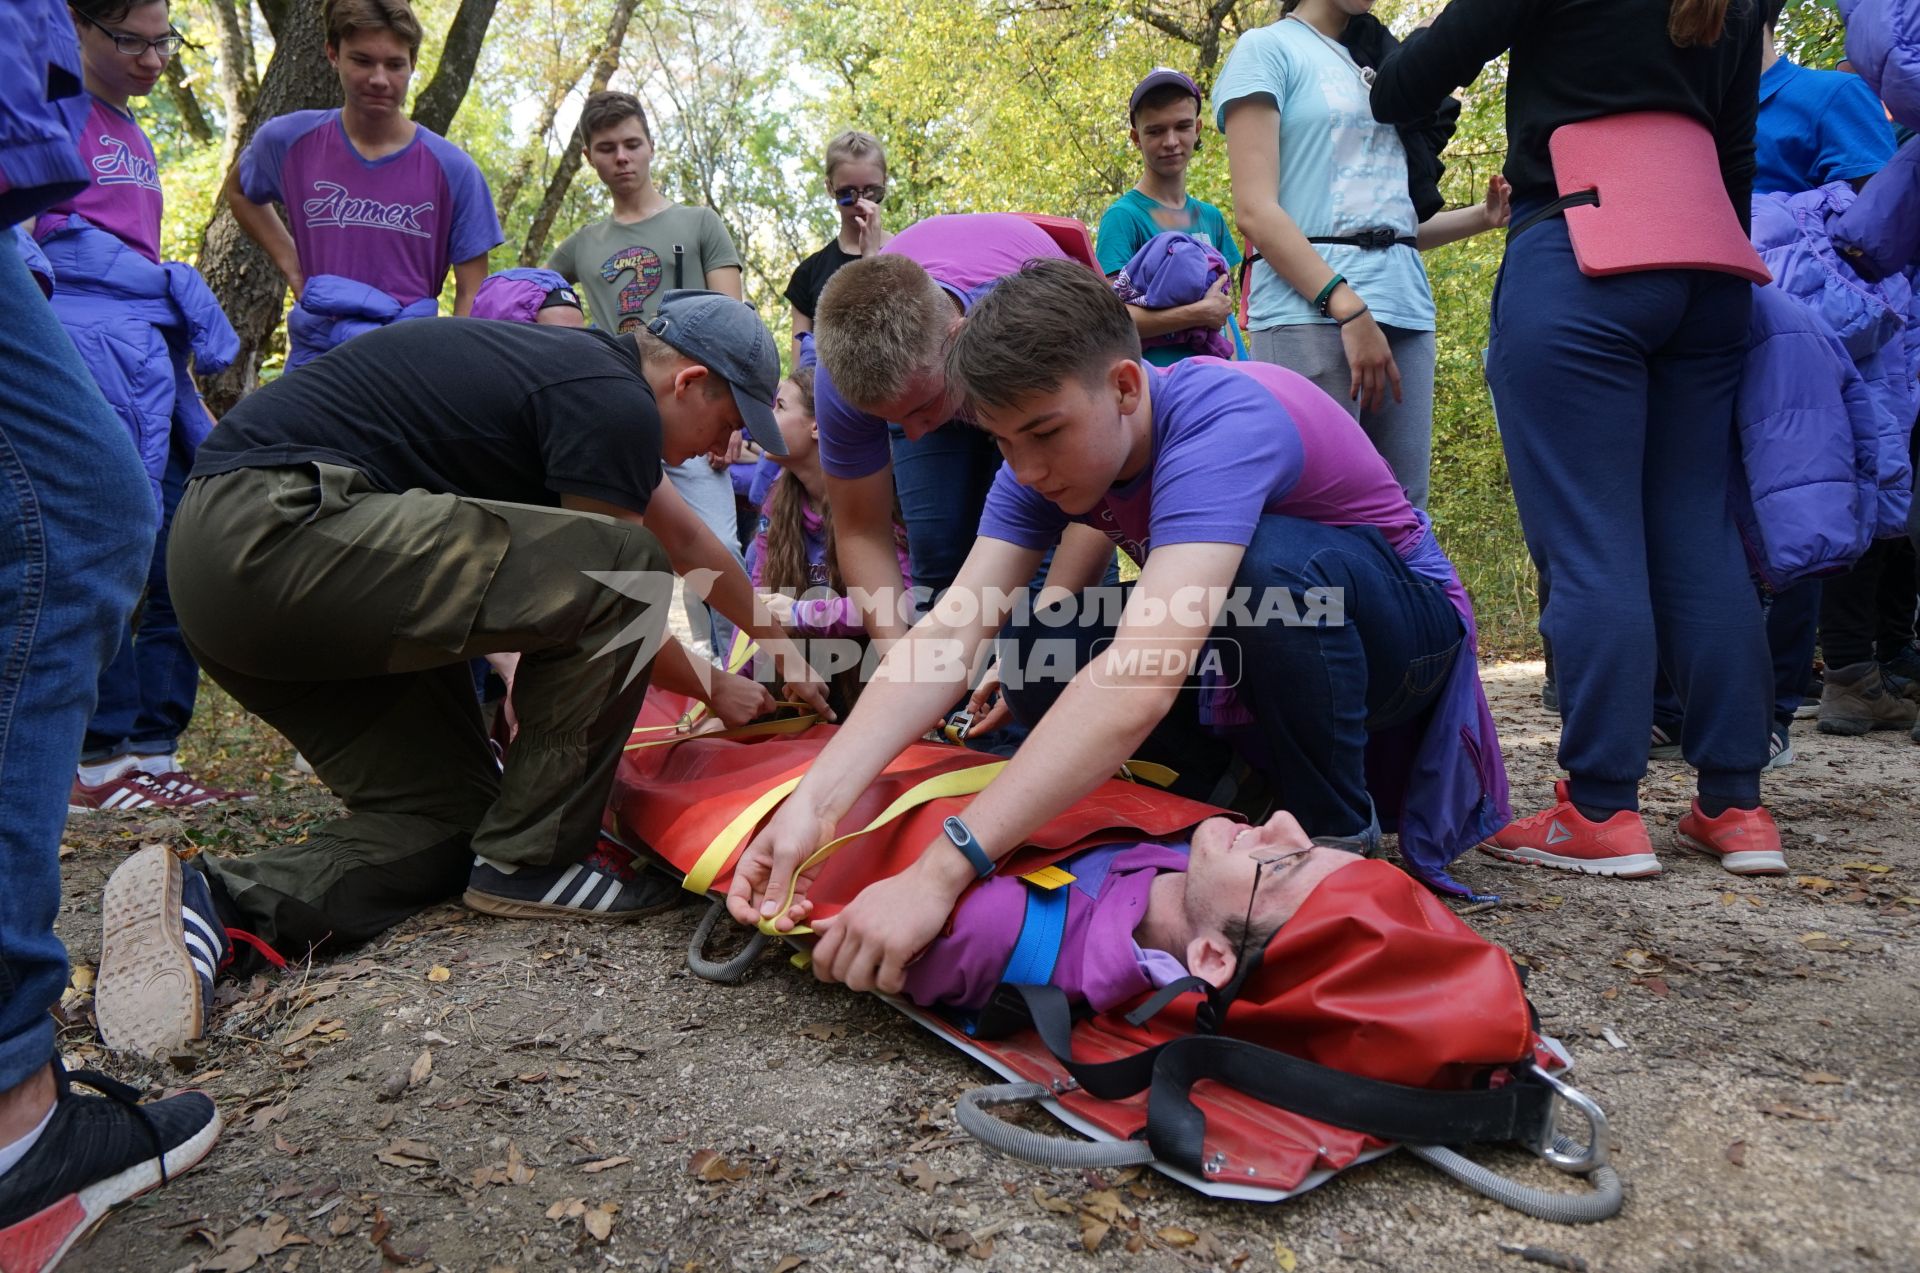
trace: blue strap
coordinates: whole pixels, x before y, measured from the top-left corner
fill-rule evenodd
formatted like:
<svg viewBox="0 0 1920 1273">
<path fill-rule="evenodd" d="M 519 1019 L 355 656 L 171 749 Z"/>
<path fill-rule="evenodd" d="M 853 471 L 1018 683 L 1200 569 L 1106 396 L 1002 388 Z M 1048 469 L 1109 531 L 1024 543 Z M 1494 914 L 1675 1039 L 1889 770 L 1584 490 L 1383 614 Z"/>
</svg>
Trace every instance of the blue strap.
<svg viewBox="0 0 1920 1273">
<path fill-rule="evenodd" d="M 1028 885 L 1025 910 L 1021 930 L 1001 980 L 1010 984 L 1044 985 L 1050 981 L 1064 937 L 1071 889 L 1066 886 L 1045 891 Z"/>
</svg>

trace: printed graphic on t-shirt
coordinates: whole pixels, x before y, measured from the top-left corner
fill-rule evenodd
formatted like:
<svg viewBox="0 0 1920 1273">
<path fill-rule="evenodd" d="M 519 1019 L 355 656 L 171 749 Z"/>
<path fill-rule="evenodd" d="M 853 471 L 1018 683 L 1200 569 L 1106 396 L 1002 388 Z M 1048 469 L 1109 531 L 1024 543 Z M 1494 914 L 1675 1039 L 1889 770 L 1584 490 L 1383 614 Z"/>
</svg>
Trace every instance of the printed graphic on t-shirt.
<svg viewBox="0 0 1920 1273">
<path fill-rule="evenodd" d="M 91 160 L 95 183 L 102 185 L 133 185 L 146 190 L 157 191 L 161 189 L 153 160 L 139 153 L 125 140 L 103 130 L 96 139 L 103 150 Z"/>
<path fill-rule="evenodd" d="M 1375 122 L 1364 86 L 1353 73 L 1353 67 L 1321 58 L 1315 67 L 1326 110 L 1332 142 L 1332 181 L 1328 189 L 1333 226 L 1365 228 L 1394 224 L 1399 207 L 1407 201 L 1405 156 L 1395 132 Z"/>
<path fill-rule="evenodd" d="M 631 273 L 632 277 L 621 289 L 618 296 L 619 313 L 615 328 L 619 332 L 626 332 L 644 323 L 643 310 L 647 301 L 660 286 L 664 273 L 662 259 L 653 249 L 644 245 L 626 247 L 608 258 L 600 269 L 601 277 L 610 284 L 617 282 L 623 274 Z"/>
<path fill-rule="evenodd" d="M 411 204 L 403 202 L 386 203 L 375 199 L 356 197 L 344 186 L 336 182 L 315 179 L 312 185 L 316 197 L 306 200 L 302 208 L 308 227 L 361 228 L 388 229 L 423 239 L 431 238 L 433 233 L 422 221 L 436 209 L 432 200 Z"/>
</svg>

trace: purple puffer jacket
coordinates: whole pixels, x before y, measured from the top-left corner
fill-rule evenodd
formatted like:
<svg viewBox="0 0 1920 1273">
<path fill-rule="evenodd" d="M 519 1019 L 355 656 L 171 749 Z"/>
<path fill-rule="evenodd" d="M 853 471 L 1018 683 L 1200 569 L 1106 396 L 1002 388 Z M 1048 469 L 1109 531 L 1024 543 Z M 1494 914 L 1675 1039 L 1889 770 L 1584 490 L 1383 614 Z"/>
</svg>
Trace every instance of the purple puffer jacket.
<svg viewBox="0 0 1920 1273">
<path fill-rule="evenodd" d="M 49 205 L 86 187 L 90 176 L 75 143 L 91 105 L 83 89 L 79 46 L 71 14 L 63 0 L 8 0 L 0 5 L 0 229 L 32 218 Z"/>
<path fill-rule="evenodd" d="M 1200 302 L 1228 271 L 1223 256 L 1211 246 L 1184 232 L 1166 231 L 1148 240 L 1113 278 L 1111 286 L 1123 302 L 1147 309 L 1164 309 Z M 1234 351 L 1226 335 L 1217 329 L 1192 328 L 1146 338 L 1143 347 L 1177 347 L 1196 353 L 1232 360 Z"/>
<path fill-rule="evenodd" d="M 1920 265 L 1920 137 L 1910 138 L 1880 172 L 1874 175 L 1849 207 L 1829 222 L 1834 245 L 1862 279 L 1875 283 L 1894 273 Z M 1909 344 L 1920 350 L 1920 341 L 1909 340 Z"/>
<path fill-rule="evenodd" d="M 1772 286 L 1755 287 L 1748 349 L 1736 402 L 1740 463 L 1734 470 L 1729 502 L 1754 569 L 1775 591 L 1804 579 L 1844 569 L 1863 554 L 1873 539 L 1878 501 L 1878 418 L 1862 379 L 1837 337 L 1791 296 Z"/>
<path fill-rule="evenodd" d="M 476 292 L 470 316 L 474 318 L 534 323 L 550 292 L 572 287 L 557 271 L 534 267 L 514 267 L 488 275 Z"/>
<path fill-rule="evenodd" d="M 1847 28 L 1846 47 L 1849 62 L 1885 104 L 1895 121 L 1920 132 L 1920 0 L 1837 0 Z"/>
<path fill-rule="evenodd" d="M 286 365 L 289 372 L 360 334 L 400 321 L 435 317 L 438 313 L 438 297 L 425 297 L 403 308 L 396 299 L 378 288 L 343 276 L 321 274 L 307 279 L 301 295 L 287 315 L 289 353 Z"/>
<path fill-rule="evenodd" d="M 1837 338 L 1862 378 L 1875 415 L 1873 458 L 1877 495 L 1873 512 L 1874 537 L 1903 536 L 1913 490 L 1908 444 L 1920 398 L 1915 382 L 1915 359 L 1920 356 L 1920 311 L 1908 273 L 1898 272 L 1868 283 L 1836 249 L 1830 227 L 1858 202 L 1849 184 L 1839 181 L 1803 193 L 1755 195 L 1751 228 L 1754 245 L 1774 277 L 1772 286 L 1794 299 Z M 1778 486 L 1765 473 L 1749 485 Z"/>
<path fill-rule="evenodd" d="M 189 373 L 189 362 L 203 376 L 223 371 L 239 353 L 239 341 L 217 300 L 195 268 L 175 261 L 157 265 L 78 214 L 41 222 L 41 244 L 54 274 L 53 308 L 105 398 L 132 435 L 154 488 L 156 516 L 160 507 L 160 485 L 175 438 L 191 451 L 205 438 L 213 424 Z"/>
</svg>

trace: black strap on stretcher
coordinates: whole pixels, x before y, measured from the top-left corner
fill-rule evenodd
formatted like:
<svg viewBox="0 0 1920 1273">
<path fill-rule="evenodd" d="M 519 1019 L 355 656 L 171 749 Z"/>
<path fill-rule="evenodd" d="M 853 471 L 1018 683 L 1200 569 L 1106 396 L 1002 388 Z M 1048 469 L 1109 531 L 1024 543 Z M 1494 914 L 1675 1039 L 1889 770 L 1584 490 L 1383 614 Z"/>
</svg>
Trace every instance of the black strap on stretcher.
<svg viewBox="0 0 1920 1273">
<path fill-rule="evenodd" d="M 1191 1099 L 1191 1088 L 1201 1080 L 1211 1080 L 1280 1109 L 1380 1139 L 1413 1144 L 1542 1143 L 1553 1115 L 1553 1090 L 1526 1077 L 1525 1062 L 1516 1062 L 1509 1082 L 1496 1090 L 1436 1091 L 1356 1076 L 1243 1040 L 1212 1034 L 1189 1035 L 1110 1062 L 1084 1063 L 1072 1059 L 1072 1014 L 1066 994 L 1053 985 L 1002 985 L 995 998 L 1003 1012 L 1013 1006 L 1002 995 L 1016 995 L 1042 1042 L 1082 1089 L 1101 1099 L 1121 1099 L 1148 1091 L 1148 1117 L 1142 1133 L 1158 1160 L 1198 1173 L 1204 1172 L 1206 1117 Z M 1173 983 L 1127 1017 L 1138 1025 L 1184 991 L 1210 987 L 1194 977 Z"/>
<path fill-rule="evenodd" d="M 1509 228 L 1507 238 L 1509 242 L 1528 229 L 1545 220 L 1562 215 L 1570 208 L 1581 206 L 1599 206 L 1601 201 L 1597 188 L 1565 195 L 1544 206 Z"/>
</svg>

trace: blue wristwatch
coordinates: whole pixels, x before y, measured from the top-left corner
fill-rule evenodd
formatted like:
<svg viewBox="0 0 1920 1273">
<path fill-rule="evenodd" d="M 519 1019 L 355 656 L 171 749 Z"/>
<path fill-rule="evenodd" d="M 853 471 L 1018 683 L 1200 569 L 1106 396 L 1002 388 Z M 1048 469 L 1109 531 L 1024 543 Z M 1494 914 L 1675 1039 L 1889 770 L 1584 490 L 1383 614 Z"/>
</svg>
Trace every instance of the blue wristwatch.
<svg viewBox="0 0 1920 1273">
<path fill-rule="evenodd" d="M 943 822 L 943 829 L 946 836 L 966 858 L 974 870 L 977 878 L 983 879 L 993 874 L 996 865 L 985 852 L 971 831 L 958 816 L 950 816 Z"/>
</svg>

